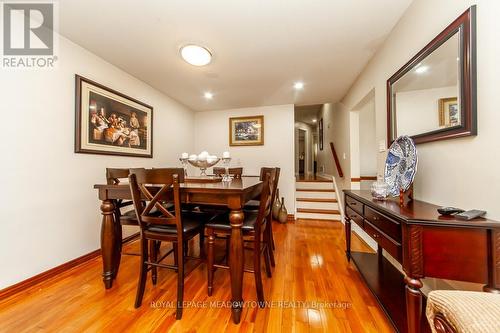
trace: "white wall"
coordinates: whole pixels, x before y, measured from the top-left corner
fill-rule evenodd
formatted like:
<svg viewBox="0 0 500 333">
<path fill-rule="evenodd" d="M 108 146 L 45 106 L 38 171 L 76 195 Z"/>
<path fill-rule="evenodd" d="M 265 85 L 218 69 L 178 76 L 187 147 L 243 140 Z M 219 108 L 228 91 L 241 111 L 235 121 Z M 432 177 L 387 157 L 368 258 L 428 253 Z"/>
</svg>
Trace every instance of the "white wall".
<svg viewBox="0 0 500 333">
<path fill-rule="evenodd" d="M 318 140 L 317 165 L 318 169 L 318 173 L 322 173 L 328 175 L 332 175 L 336 172 L 334 162 L 331 151 L 330 146 L 330 142 L 332 142 L 334 133 L 333 126 L 334 126 L 333 121 L 334 105 L 329 103 L 323 105 L 317 116 L 318 124 L 321 118 L 323 119 L 323 150 L 319 150 L 319 125 L 317 126 Z"/>
<path fill-rule="evenodd" d="M 178 157 L 182 151 L 191 151 L 194 146 L 193 129 L 195 113 L 149 86 L 66 39 L 61 37 L 58 68 L 53 70 L 25 70 L 3 71 L 0 75 L 1 104 L 4 122 L 0 134 L 0 148 L 3 155 L 0 175 L 1 201 L 0 261 L 2 265 L 0 277 L 0 289 L 25 279 L 100 248 L 100 204 L 92 184 L 105 182 L 105 167 L 164 166 L 179 165 Z M 154 159 L 74 154 L 75 90 L 74 73 L 79 74 L 137 99 L 154 107 Z"/>
<path fill-rule="evenodd" d="M 416 198 L 442 205 L 451 205 L 468 209 L 475 208 L 487 210 L 489 218 L 500 219 L 500 205 L 498 205 L 498 192 L 500 181 L 500 153 L 500 142 L 498 138 L 498 126 L 500 119 L 497 104 L 500 81 L 500 47 L 496 32 L 500 30 L 500 23 L 497 19 L 497 15 L 500 11 L 500 2 L 483 0 L 444 0 L 440 1 L 416 0 L 412 4 L 393 30 L 384 45 L 366 67 L 343 100 L 346 110 L 351 109 L 366 93 L 375 88 L 376 96 L 376 106 L 377 140 L 386 140 L 386 80 L 431 40 L 471 5 L 477 2 L 477 88 L 478 136 L 422 144 L 418 145 L 419 165 L 415 183 L 415 194 Z M 381 153 L 378 160 L 379 173 L 384 169 L 385 153 Z M 426 21 L 425 26 L 419 23 Z"/>
<path fill-rule="evenodd" d="M 396 93 L 396 105 L 397 115 L 396 119 L 398 136 L 403 135 L 414 135 L 428 132 L 436 130 L 440 128 L 439 123 L 439 99 L 443 98 L 458 97 L 457 86 L 446 87 L 418 90 L 400 92 Z"/>
<path fill-rule="evenodd" d="M 378 146 L 376 141 L 375 118 L 375 103 L 374 98 L 370 98 L 359 110 L 359 123 L 360 167 L 360 176 L 377 176 L 377 160 Z"/>
<path fill-rule="evenodd" d="M 285 202 L 289 214 L 294 214 L 294 195 L 295 187 L 294 164 L 294 105 L 283 105 L 202 112 L 195 113 L 195 153 L 204 150 L 218 155 L 225 151 L 230 151 L 232 159 L 232 166 L 242 166 L 246 175 L 259 175 L 261 166 L 276 166 L 281 168 L 279 187 L 281 196 L 285 197 Z M 264 115 L 264 134 L 265 144 L 260 146 L 229 147 L 229 117 L 252 116 L 255 115 Z"/>
<path fill-rule="evenodd" d="M 441 205 L 455 206 L 467 209 L 477 208 L 487 210 L 489 218 L 500 219 L 500 205 L 498 205 L 498 193 L 500 181 L 500 142 L 498 138 L 498 125 L 500 121 L 500 114 L 498 110 L 498 88 L 500 84 L 500 45 L 497 33 L 500 29 L 500 22 L 497 17 L 500 10 L 500 2 L 488 0 L 443 0 L 439 1 L 425 0 L 415 0 L 390 34 L 382 47 L 372 59 L 342 101 L 344 112 L 349 112 L 370 90 L 375 89 L 376 128 L 377 141 L 386 140 L 386 80 L 471 5 L 477 3 L 477 88 L 478 136 L 422 144 L 418 145 L 419 164 L 415 182 L 415 198 Z M 378 153 L 378 171 L 383 172 L 386 153 Z"/>
</svg>

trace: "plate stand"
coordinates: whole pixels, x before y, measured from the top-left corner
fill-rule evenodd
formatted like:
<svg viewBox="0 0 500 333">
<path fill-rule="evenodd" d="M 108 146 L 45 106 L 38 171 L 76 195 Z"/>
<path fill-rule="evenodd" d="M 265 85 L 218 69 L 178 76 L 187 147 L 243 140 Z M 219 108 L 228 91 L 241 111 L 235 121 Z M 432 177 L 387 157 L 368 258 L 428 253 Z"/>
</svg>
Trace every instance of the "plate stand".
<svg viewBox="0 0 500 333">
<path fill-rule="evenodd" d="M 399 203 L 402 208 L 405 204 L 406 198 L 408 203 L 412 201 L 413 201 L 413 182 L 408 189 L 407 191 L 402 191 L 404 190 L 400 189 L 399 199 Z"/>
</svg>

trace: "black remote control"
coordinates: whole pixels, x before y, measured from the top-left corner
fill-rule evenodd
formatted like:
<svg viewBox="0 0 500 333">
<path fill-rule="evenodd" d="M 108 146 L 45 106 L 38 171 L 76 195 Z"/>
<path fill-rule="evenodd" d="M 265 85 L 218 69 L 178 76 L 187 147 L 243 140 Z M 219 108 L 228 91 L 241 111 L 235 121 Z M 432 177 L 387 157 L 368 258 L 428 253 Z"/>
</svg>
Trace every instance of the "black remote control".
<svg viewBox="0 0 500 333">
<path fill-rule="evenodd" d="M 438 212 L 442 215 L 450 215 L 458 213 L 460 213 L 464 212 L 464 210 L 459 208 L 451 207 L 440 207 L 442 208 L 438 208 Z"/>
<path fill-rule="evenodd" d="M 487 213 L 485 212 L 487 211 L 479 210 L 469 210 L 455 215 L 458 219 L 469 220 L 482 216 Z"/>
</svg>

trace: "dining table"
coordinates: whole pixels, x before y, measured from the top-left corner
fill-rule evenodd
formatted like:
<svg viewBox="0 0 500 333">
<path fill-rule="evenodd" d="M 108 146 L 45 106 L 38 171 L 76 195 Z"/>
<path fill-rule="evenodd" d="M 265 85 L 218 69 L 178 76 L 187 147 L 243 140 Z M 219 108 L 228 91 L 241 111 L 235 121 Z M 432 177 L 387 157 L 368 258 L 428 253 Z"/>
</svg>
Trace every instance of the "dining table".
<svg viewBox="0 0 500 333">
<path fill-rule="evenodd" d="M 231 288 L 232 318 L 234 323 L 239 323 L 243 306 L 242 291 L 244 264 L 244 252 L 242 228 L 244 217 L 243 207 L 249 201 L 259 196 L 262 189 L 263 184 L 258 177 L 243 177 L 239 179 L 233 179 L 229 182 L 189 182 L 189 178 L 180 185 L 181 198 L 182 203 L 221 206 L 225 206 L 230 210 L 229 217 L 231 228 L 229 261 Z M 93 188 L 98 190 L 98 197 L 101 202 L 100 209 L 102 215 L 101 230 L 101 249 L 103 264 L 102 280 L 106 289 L 112 288 L 113 280 L 117 277 L 120 264 L 121 252 L 121 226 L 115 217 L 115 205 L 119 200 L 132 200 L 129 184 L 112 185 L 102 184 L 95 184 Z"/>
</svg>

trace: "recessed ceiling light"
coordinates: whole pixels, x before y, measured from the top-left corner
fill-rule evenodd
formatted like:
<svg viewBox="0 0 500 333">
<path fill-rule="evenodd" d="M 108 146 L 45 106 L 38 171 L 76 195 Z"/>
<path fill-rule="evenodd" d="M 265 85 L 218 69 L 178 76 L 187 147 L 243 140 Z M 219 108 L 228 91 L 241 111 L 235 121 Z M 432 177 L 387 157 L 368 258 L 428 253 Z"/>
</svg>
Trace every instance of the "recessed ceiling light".
<svg viewBox="0 0 500 333">
<path fill-rule="evenodd" d="M 312 122 L 315 123 L 317 122 L 317 119 L 313 119 Z"/>
<path fill-rule="evenodd" d="M 428 69 L 428 67 L 426 66 L 419 66 L 419 67 L 415 69 L 415 72 L 419 74 L 421 74 L 427 71 Z"/>
<path fill-rule="evenodd" d="M 205 92 L 204 95 L 205 99 L 209 99 L 209 100 L 213 98 L 213 94 L 209 92 Z"/>
<path fill-rule="evenodd" d="M 303 89 L 304 87 L 304 83 L 299 81 L 300 82 L 295 82 L 294 85 L 294 89 L 299 90 Z"/>
<path fill-rule="evenodd" d="M 187 62 L 192 65 L 197 66 L 203 66 L 208 64 L 211 62 L 212 56 L 211 52 L 207 49 L 201 46 L 191 44 L 182 47 L 180 51 L 182 58 Z"/>
</svg>

